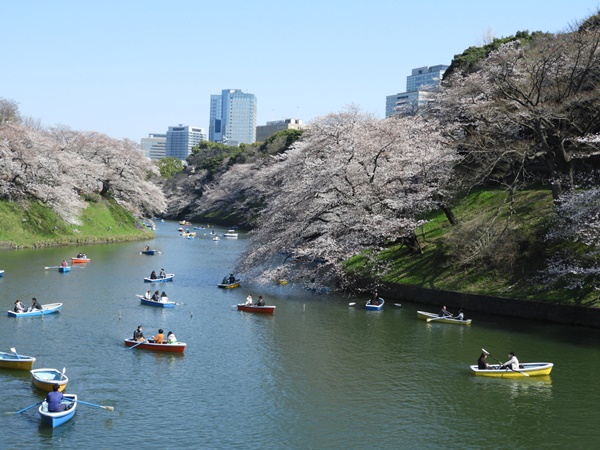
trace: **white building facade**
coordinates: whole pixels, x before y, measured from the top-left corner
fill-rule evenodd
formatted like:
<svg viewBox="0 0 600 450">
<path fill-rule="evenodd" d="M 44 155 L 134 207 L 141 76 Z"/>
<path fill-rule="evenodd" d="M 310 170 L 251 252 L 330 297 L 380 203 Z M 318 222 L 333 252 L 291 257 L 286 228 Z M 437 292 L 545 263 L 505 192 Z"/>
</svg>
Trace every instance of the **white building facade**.
<svg viewBox="0 0 600 450">
<path fill-rule="evenodd" d="M 203 140 L 207 140 L 207 136 L 203 128 L 192 126 L 185 126 L 181 125 L 169 127 L 166 135 L 165 152 L 167 157 L 173 157 L 184 160 L 192 153 L 192 147 L 196 146 Z"/>
<path fill-rule="evenodd" d="M 166 157 L 166 134 L 150 133 L 147 138 L 141 138 L 141 145 L 144 151 L 145 155 L 149 158 L 154 160 L 158 160 Z"/>
<path fill-rule="evenodd" d="M 385 116 L 388 117 L 397 113 L 399 109 L 409 105 L 412 107 L 417 108 L 431 100 L 431 95 L 426 88 L 433 86 L 439 86 L 444 73 L 449 66 L 447 65 L 428 66 L 412 69 L 411 75 L 407 76 L 406 92 L 386 96 L 386 111 Z"/>
<path fill-rule="evenodd" d="M 236 146 L 242 143 L 250 144 L 256 142 L 256 118 L 257 104 L 256 95 L 249 93 L 245 93 L 238 89 L 222 90 L 221 95 L 211 95 L 210 102 L 210 110 L 209 141 L 225 143 L 232 146 Z"/>
</svg>

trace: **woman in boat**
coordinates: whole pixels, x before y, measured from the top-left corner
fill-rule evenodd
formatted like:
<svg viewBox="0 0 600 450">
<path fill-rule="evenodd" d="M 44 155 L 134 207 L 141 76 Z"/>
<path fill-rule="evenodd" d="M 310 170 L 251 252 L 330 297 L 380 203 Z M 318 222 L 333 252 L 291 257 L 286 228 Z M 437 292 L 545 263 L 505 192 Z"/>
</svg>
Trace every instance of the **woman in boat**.
<svg viewBox="0 0 600 450">
<path fill-rule="evenodd" d="M 162 344 L 164 340 L 164 337 L 163 330 L 159 328 L 158 333 L 156 336 L 152 336 L 152 338 L 156 344 Z"/>
<path fill-rule="evenodd" d="M 62 403 L 63 398 L 63 394 L 59 390 L 59 384 L 55 383 L 52 388 L 53 390 L 47 394 L 46 401 L 48 404 L 48 412 L 60 412 L 66 410 L 66 405 Z"/>
<path fill-rule="evenodd" d="M 160 299 L 161 302 L 166 302 L 168 301 L 168 297 L 165 291 L 164 290 L 161 294 Z"/>
<path fill-rule="evenodd" d="M 144 251 L 148 251 L 149 250 L 149 246 L 145 246 L 144 249 Z"/>
<path fill-rule="evenodd" d="M 145 341 L 145 338 L 142 331 L 142 325 L 139 325 L 133 334 L 133 340 L 138 342 L 142 342 Z"/>
<path fill-rule="evenodd" d="M 508 368 L 514 371 L 518 371 L 519 369 L 519 362 L 514 352 L 510 352 L 508 356 L 509 360 L 503 364 L 501 364 L 499 368 L 502 369 L 506 369 Z"/>
<path fill-rule="evenodd" d="M 482 353 L 478 359 L 478 369 L 480 370 L 484 370 L 489 369 L 489 366 L 487 362 L 487 354 L 484 352 L 482 352 Z"/>
<path fill-rule="evenodd" d="M 459 311 L 456 317 L 454 317 L 458 320 L 465 320 L 464 315 L 464 313 L 462 309 L 459 309 Z"/>
<path fill-rule="evenodd" d="M 14 312 L 18 313 L 22 313 L 25 312 L 26 309 L 19 299 L 18 299 L 15 301 Z"/>
<path fill-rule="evenodd" d="M 157 279 L 157 276 L 155 271 L 153 270 L 150 275 L 150 279 Z"/>
<path fill-rule="evenodd" d="M 248 306 L 252 306 L 253 304 L 253 300 L 251 295 L 248 295 L 246 299 L 246 301 L 245 305 Z"/>
<path fill-rule="evenodd" d="M 167 343 L 170 344 L 177 343 L 177 340 L 173 332 L 171 331 L 169 331 L 167 335 Z"/>
<path fill-rule="evenodd" d="M 258 300 L 256 304 L 256 306 L 265 306 L 265 302 L 263 297 L 261 294 L 258 298 Z"/>
<path fill-rule="evenodd" d="M 64 259 L 61 263 L 61 267 L 67 267 L 68 265 L 67 261 L 65 260 Z"/>
<path fill-rule="evenodd" d="M 160 300 L 160 295 L 158 290 L 156 290 L 154 294 L 152 296 L 151 300 L 157 302 L 161 301 Z"/>
</svg>

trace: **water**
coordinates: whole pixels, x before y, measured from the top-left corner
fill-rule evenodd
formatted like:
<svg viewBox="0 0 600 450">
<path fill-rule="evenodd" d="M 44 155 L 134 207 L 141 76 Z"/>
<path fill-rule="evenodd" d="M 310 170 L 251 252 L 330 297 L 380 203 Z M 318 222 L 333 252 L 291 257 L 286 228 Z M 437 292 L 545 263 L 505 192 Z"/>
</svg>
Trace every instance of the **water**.
<svg viewBox="0 0 600 450">
<path fill-rule="evenodd" d="M 128 448 L 163 449 L 195 448 L 310 449 L 391 448 L 536 448 L 593 447 L 600 438 L 600 387 L 596 379 L 600 369 L 599 331 L 477 314 L 470 328 L 417 321 L 416 310 L 431 308 L 388 299 L 382 312 L 368 312 L 343 296 L 313 295 L 293 286 L 260 286 L 244 282 L 241 289 L 222 290 L 215 287 L 231 270 L 246 242 L 243 233 L 238 240 L 213 241 L 200 229 L 198 239 L 182 239 L 174 222 L 161 223 L 154 241 L 49 249 L 0 252 L 0 268 L 6 271 L 0 282 L 0 305 L 6 312 L 18 297 L 28 306 L 33 295 L 43 303 L 64 302 L 63 312 L 42 318 L 16 319 L 0 315 L 0 351 L 15 347 L 20 353 L 37 357 L 36 367 L 66 368 L 70 381 L 66 390 L 87 402 L 115 407 L 114 413 L 80 404 L 73 420 L 54 430 L 40 425 L 36 409 L 17 415 L 11 413 L 41 400 L 44 395 L 31 386 L 29 372 L 0 370 L 4 396 L 0 403 L 2 448 Z M 467 367 L 475 363 L 482 347 L 504 361 L 511 350 L 524 362 L 551 361 L 556 365 L 550 377 L 501 380 L 473 377 Z M 123 343 L 140 323 L 149 337 L 160 328 L 173 331 L 188 346 L 184 355 L 160 354 L 125 347 Z M 272 317 L 237 312 L 232 306 L 243 302 L 248 294 L 261 295 L 278 308 Z M 135 296 L 149 290 L 166 290 L 170 300 L 182 303 L 171 310 L 143 306 Z M 43 268 L 57 264 L 83 250 L 93 261 L 66 274 Z M 176 274 L 174 283 L 144 284 L 142 278 L 162 268 Z M 138 254 L 145 244 L 163 252 L 152 257 Z"/>
</svg>

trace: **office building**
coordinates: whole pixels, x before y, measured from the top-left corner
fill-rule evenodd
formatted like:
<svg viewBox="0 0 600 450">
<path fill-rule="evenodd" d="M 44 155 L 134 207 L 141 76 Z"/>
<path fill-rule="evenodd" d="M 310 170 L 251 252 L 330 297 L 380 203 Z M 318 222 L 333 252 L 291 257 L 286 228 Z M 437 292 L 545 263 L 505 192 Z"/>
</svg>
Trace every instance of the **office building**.
<svg viewBox="0 0 600 450">
<path fill-rule="evenodd" d="M 151 159 L 156 160 L 166 157 L 166 134 L 162 134 L 150 133 L 147 138 L 141 138 L 141 145 L 143 149 L 146 156 Z"/>
<path fill-rule="evenodd" d="M 192 153 L 192 147 L 196 146 L 203 140 L 207 140 L 207 136 L 203 128 L 191 126 L 185 126 L 181 125 L 175 126 L 169 126 L 166 136 L 166 144 L 165 148 L 167 157 L 173 157 L 184 160 Z"/>
<path fill-rule="evenodd" d="M 411 75 L 407 76 L 406 92 L 391 95 L 386 97 L 386 111 L 385 116 L 388 117 L 398 112 L 399 108 L 407 106 L 417 108 L 431 100 L 432 96 L 428 89 L 433 86 L 439 86 L 445 71 L 449 66 L 445 65 L 428 66 L 412 69 Z"/>
<path fill-rule="evenodd" d="M 256 141 L 256 116 L 257 102 L 255 94 L 245 93 L 238 89 L 231 89 L 229 90 L 223 90 L 220 95 L 211 95 L 210 100 L 210 111 L 209 140 L 215 142 L 220 142 L 232 146 L 236 146 L 242 143 L 252 143 Z"/>
<path fill-rule="evenodd" d="M 256 142 L 265 142 L 265 140 L 276 132 L 288 129 L 302 129 L 306 128 L 300 119 L 295 119 L 291 118 L 287 119 L 275 121 L 268 121 L 265 125 L 256 127 Z"/>
</svg>

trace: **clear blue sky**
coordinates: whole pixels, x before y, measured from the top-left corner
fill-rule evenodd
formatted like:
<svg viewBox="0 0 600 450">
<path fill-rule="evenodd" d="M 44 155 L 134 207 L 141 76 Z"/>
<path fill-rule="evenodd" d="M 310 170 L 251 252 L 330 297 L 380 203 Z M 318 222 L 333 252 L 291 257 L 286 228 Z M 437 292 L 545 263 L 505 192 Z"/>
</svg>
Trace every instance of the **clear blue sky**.
<svg viewBox="0 0 600 450">
<path fill-rule="evenodd" d="M 0 0 L 0 39 L 1 43 L 0 96 L 18 102 L 22 115 L 40 119 L 44 126 L 65 125 L 77 130 L 96 130 L 115 138 L 128 138 L 138 141 L 152 132 L 165 132 L 169 125 L 186 124 L 208 128 L 210 95 L 225 89 L 240 89 L 257 95 L 259 126 L 270 120 L 297 117 L 305 122 L 353 104 L 382 118 L 385 114 L 385 96 L 404 91 L 412 68 L 450 63 L 454 55 L 481 43 L 490 30 L 496 38 L 511 35 L 520 30 L 558 32 L 598 11 L 599 0 L 506 0 L 502 2 L 426 0 L 412 2 L 375 0 L 367 1 L 309 0 L 293 2 L 265 0 L 201 1 L 107 0 L 97 1 Z"/>
</svg>

